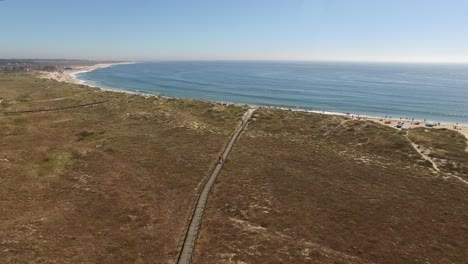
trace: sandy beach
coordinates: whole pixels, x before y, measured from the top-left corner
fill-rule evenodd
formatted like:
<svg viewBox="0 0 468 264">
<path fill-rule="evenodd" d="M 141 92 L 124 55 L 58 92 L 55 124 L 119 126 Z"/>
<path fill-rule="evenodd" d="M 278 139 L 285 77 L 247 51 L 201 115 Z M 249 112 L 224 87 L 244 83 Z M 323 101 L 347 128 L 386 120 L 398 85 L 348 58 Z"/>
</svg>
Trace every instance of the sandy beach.
<svg viewBox="0 0 468 264">
<path fill-rule="evenodd" d="M 105 63 L 87 66 L 70 66 L 71 70 L 55 71 L 51 72 L 43 71 L 39 71 L 41 78 L 51 79 L 56 80 L 62 82 L 66 82 L 78 84 L 82 84 L 82 82 L 76 78 L 76 74 L 92 71 L 97 69 L 102 68 L 110 67 L 116 65 L 128 64 L 132 64 L 135 62 L 122 62 L 120 63 Z"/>
<path fill-rule="evenodd" d="M 456 131 L 464 135 L 468 140 L 468 124 L 455 124 L 443 122 L 437 123 L 429 121 L 419 120 L 399 119 L 393 118 L 375 117 L 363 115 L 349 114 L 321 111 L 307 111 L 321 114 L 332 115 L 344 116 L 350 118 L 354 120 L 367 120 L 398 129 L 410 129 L 420 127 L 425 127 L 428 129 L 448 129 Z M 400 124 L 403 127 L 399 128 L 396 126 Z M 426 124 L 432 125 L 432 127 L 427 127 Z"/>
<path fill-rule="evenodd" d="M 425 127 L 428 129 L 448 129 L 456 131 L 464 135 L 468 139 L 468 124 L 455 124 L 444 122 L 436 123 L 428 121 L 418 120 L 415 119 L 414 121 L 405 119 L 386 118 L 382 117 L 382 118 L 363 115 L 350 114 L 335 112 L 325 111 L 311 110 L 296 108 L 275 107 L 269 106 L 261 106 L 249 105 L 250 107 L 259 108 L 270 108 L 279 109 L 287 111 L 294 111 L 314 113 L 328 115 L 340 116 L 348 118 L 355 120 L 367 120 L 371 121 L 397 129 L 409 129 L 420 127 Z M 401 128 L 397 128 L 397 125 L 403 123 L 403 125 Z M 434 125 L 431 127 L 426 127 L 426 123 Z"/>
<path fill-rule="evenodd" d="M 391 119 L 393 120 L 379 118 L 375 118 L 371 117 L 373 118 L 367 118 L 368 120 L 373 121 L 377 123 L 396 128 L 399 122 L 403 122 L 403 129 L 410 129 L 420 127 L 425 127 L 429 129 L 447 129 L 454 130 L 462 134 L 468 139 L 468 125 L 464 124 L 459 124 L 439 123 L 435 124 L 430 122 L 426 122 L 432 124 L 435 126 L 431 127 L 426 127 L 426 124 L 427 123 L 423 121 L 417 121 L 411 122 L 411 120 L 401 120 Z"/>
</svg>

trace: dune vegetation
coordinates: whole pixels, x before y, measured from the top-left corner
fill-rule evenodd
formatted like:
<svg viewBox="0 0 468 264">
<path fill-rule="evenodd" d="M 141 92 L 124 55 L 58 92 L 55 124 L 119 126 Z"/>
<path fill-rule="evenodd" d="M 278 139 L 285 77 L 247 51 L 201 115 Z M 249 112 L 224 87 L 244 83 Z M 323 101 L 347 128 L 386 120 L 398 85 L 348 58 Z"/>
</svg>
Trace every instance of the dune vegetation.
<svg viewBox="0 0 468 264">
<path fill-rule="evenodd" d="M 151 97 L 104 91 L 86 86 L 41 79 L 29 74 L 0 74 L 0 258 L 2 263 L 175 263 L 177 259 L 196 199 L 230 137 L 247 108 L 199 101 Z M 467 258 L 468 207 L 467 165 L 466 138 L 451 130 L 421 128 L 403 131 L 368 121 L 358 121 L 336 116 L 267 109 L 259 109 L 235 145 L 210 193 L 195 249 L 193 263 L 464 263 Z M 440 166 L 438 171 L 421 153 L 421 147 Z"/>
<path fill-rule="evenodd" d="M 445 171 L 437 172 L 427 165 L 405 136 L 406 132 L 367 121 L 353 121 L 342 117 L 305 113 L 260 109 L 236 146 L 212 191 L 205 215 L 194 260 L 198 263 L 464 263 L 468 257 L 467 252 L 468 186 Z M 419 133 L 427 134 L 425 145 L 433 145 L 449 159 L 465 157 L 462 150 L 466 140 L 451 130 L 432 130 L 423 133 L 419 129 L 409 132 L 410 137 L 422 144 Z M 444 143 L 434 143 L 442 136 Z"/>
<path fill-rule="evenodd" d="M 147 97 L 104 91 L 83 86 L 36 78 L 30 74 L 0 74 L 0 95 L 3 99 L 0 109 L 0 263 L 155 263 L 170 263 L 176 260 L 195 200 L 204 180 L 209 174 L 223 148 L 246 110 L 240 107 L 225 107 L 205 102 Z"/>
</svg>

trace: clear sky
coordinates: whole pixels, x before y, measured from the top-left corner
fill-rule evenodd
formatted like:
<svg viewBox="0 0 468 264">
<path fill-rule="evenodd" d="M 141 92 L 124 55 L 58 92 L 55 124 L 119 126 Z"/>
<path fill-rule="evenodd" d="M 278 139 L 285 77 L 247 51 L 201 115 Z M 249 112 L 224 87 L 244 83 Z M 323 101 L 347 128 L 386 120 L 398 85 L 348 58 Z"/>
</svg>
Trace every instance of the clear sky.
<svg viewBox="0 0 468 264">
<path fill-rule="evenodd" d="M 165 0 L 0 0 L 0 58 L 62 58 L 137 60 L 325 60 L 447 62 L 468 62 L 468 0 Z"/>
</svg>

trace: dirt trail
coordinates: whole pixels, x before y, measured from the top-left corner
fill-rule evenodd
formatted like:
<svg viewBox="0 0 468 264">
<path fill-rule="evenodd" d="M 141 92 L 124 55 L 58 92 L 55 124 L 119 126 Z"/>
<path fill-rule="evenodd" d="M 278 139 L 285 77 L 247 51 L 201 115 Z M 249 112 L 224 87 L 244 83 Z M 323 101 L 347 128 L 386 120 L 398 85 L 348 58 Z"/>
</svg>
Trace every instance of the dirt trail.
<svg viewBox="0 0 468 264">
<path fill-rule="evenodd" d="M 102 104 L 107 102 L 111 100 L 105 100 L 103 101 L 102 101 L 90 103 L 76 105 L 64 107 L 47 109 L 41 109 L 27 110 L 8 112 L 4 112 L 4 114 L 20 114 L 29 113 L 44 112 L 57 111 L 71 109 L 76 108 L 87 107 Z"/>
<path fill-rule="evenodd" d="M 72 98 L 88 94 L 93 93 L 91 92 L 87 92 L 85 93 L 81 93 L 70 96 L 57 98 L 41 100 L 35 101 L 38 102 L 45 102 L 56 101 Z"/>
<path fill-rule="evenodd" d="M 433 169 L 437 171 L 438 172 L 440 172 L 440 170 L 437 165 L 432 159 L 432 158 L 428 156 L 424 153 L 424 149 L 420 146 L 414 143 L 410 140 L 408 136 L 405 136 L 411 144 L 416 151 L 420 154 L 422 158 L 430 162 L 431 162 Z"/>
<path fill-rule="evenodd" d="M 224 164 L 224 162 L 228 156 L 234 144 L 238 138 L 240 134 L 246 127 L 251 116 L 255 109 L 249 109 L 244 115 L 241 122 L 235 131 L 226 148 L 223 153 L 222 157 L 222 161 L 218 161 L 218 163 L 210 176 L 203 189 L 203 190 L 198 199 L 195 209 L 191 218 L 190 224 L 186 234 L 178 260 L 178 263 L 191 263 L 192 256 L 202 219 L 208 196 L 209 193 Z"/>
<path fill-rule="evenodd" d="M 433 159 L 424 153 L 424 148 L 412 142 L 406 134 L 406 137 L 409 142 L 410 142 L 413 147 L 421 156 L 423 158 L 426 160 L 430 161 L 432 165 L 434 170 L 438 172 L 441 172 L 436 163 Z M 468 181 L 458 176 L 450 174 L 446 174 L 448 175 L 443 177 L 446 178 L 453 178 L 465 184 L 466 185 L 468 185 Z"/>
</svg>

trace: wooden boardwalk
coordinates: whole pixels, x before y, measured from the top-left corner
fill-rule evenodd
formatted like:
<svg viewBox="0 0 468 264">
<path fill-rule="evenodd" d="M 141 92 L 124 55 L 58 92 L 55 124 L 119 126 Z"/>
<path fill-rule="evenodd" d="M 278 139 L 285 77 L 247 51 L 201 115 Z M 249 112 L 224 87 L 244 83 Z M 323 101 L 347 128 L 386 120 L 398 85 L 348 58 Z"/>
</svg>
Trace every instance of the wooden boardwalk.
<svg viewBox="0 0 468 264">
<path fill-rule="evenodd" d="M 222 158 L 223 161 L 218 163 L 213 171 L 204 187 L 202 192 L 199 197 L 188 228 L 180 254 L 178 259 L 178 263 L 183 264 L 191 263 L 192 256 L 197 238 L 199 229 L 200 228 L 204 211 L 209 193 L 224 164 L 224 162 L 228 156 L 234 144 L 238 138 L 240 134 L 244 129 L 247 125 L 250 118 L 255 109 L 249 109 L 244 116 L 241 123 L 235 131 L 232 137 L 223 153 Z"/>
</svg>

